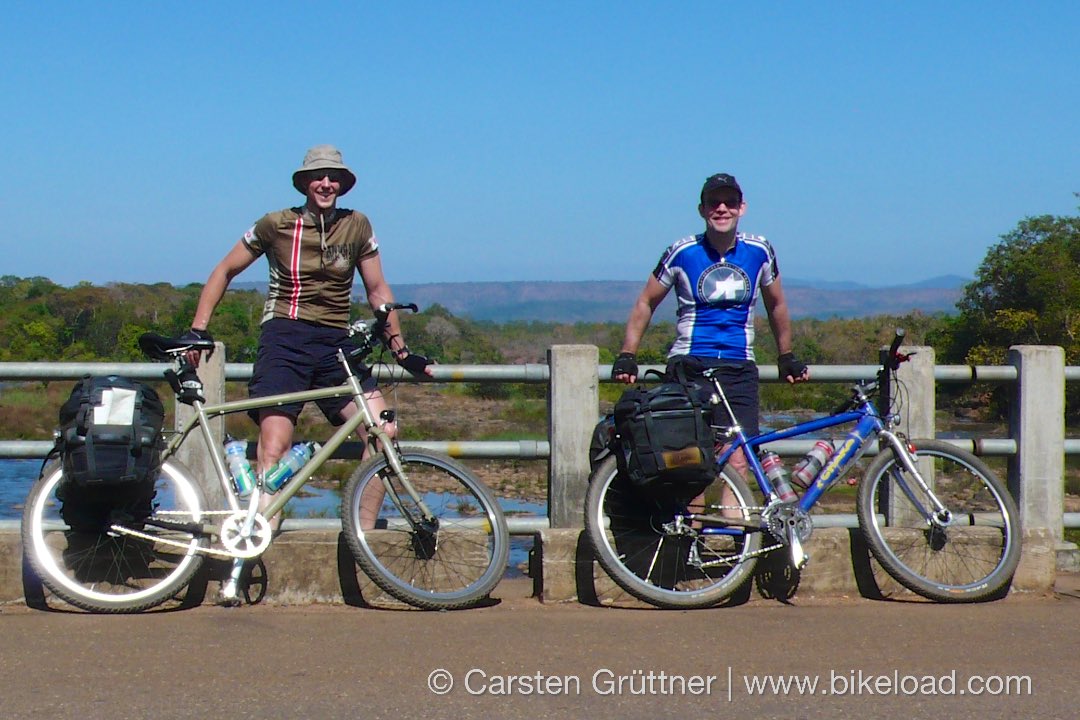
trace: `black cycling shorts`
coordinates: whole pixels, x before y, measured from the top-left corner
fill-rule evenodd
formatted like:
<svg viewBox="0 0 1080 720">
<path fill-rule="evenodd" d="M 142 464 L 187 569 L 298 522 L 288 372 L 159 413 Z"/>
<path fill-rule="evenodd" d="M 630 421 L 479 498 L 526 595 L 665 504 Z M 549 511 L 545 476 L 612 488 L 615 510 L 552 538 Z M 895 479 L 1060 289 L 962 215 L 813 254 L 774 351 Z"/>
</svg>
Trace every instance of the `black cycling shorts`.
<svg viewBox="0 0 1080 720">
<path fill-rule="evenodd" d="M 275 318 L 262 324 L 257 356 L 249 386 L 249 395 L 253 398 L 337 386 L 345 382 L 346 374 L 337 357 L 337 349 L 342 349 L 347 353 L 355 348 L 345 329 L 329 327 L 298 320 Z M 344 421 L 340 416 L 340 411 L 353 400 L 348 395 L 314 401 L 332 425 L 341 425 Z M 295 423 L 303 407 L 303 402 L 249 411 L 249 415 L 258 424 L 262 412 L 270 410 L 287 416 Z M 363 388 L 367 393 L 375 389 L 377 383 L 365 366 L 354 363 Z"/>
<path fill-rule="evenodd" d="M 752 361 L 728 360 L 694 356 L 691 362 L 698 365 L 703 369 L 720 368 L 714 376 L 719 380 L 736 419 L 749 438 L 759 434 L 759 374 L 757 365 Z M 712 423 L 717 426 L 731 426 L 731 421 L 723 403 L 714 407 Z M 680 362 L 679 356 L 669 359 L 667 370 L 671 375 L 672 363 Z"/>
</svg>

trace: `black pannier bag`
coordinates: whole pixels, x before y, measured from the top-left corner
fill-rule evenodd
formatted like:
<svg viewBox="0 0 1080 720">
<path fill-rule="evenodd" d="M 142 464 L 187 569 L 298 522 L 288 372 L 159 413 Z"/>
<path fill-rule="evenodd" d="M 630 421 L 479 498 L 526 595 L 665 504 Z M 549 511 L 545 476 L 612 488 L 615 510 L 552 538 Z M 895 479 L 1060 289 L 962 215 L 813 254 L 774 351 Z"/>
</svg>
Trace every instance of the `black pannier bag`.
<svg viewBox="0 0 1080 720">
<path fill-rule="evenodd" d="M 161 431 L 164 421 L 164 406 L 154 389 L 142 383 L 118 376 L 87 377 L 77 383 L 59 413 L 60 429 L 57 441 L 64 477 L 58 496 L 64 502 L 60 513 L 72 528 L 82 530 L 102 530 L 112 521 L 137 521 L 149 515 L 154 492 L 154 481 L 160 465 Z"/>
<path fill-rule="evenodd" d="M 617 447 L 614 414 L 609 413 L 601 418 L 595 426 L 590 443 L 589 455 L 590 473 L 595 472 L 600 465 Z"/>
<path fill-rule="evenodd" d="M 713 435 L 710 425 L 711 405 L 699 387 L 691 383 L 674 381 L 664 383 L 650 390 L 628 389 L 615 405 L 615 425 L 621 448 L 617 456 L 621 470 L 632 487 L 651 498 L 686 502 L 701 494 L 716 476 Z"/>
</svg>

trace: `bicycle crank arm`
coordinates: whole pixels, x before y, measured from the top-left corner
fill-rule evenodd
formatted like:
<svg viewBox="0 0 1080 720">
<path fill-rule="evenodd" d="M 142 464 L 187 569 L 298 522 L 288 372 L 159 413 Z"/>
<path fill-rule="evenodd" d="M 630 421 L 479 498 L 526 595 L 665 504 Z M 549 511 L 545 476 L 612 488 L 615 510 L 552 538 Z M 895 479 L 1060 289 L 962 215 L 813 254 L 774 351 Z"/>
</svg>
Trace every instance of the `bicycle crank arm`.
<svg viewBox="0 0 1080 720">
<path fill-rule="evenodd" d="M 789 539 L 790 547 L 790 554 L 793 567 L 797 570 L 801 570 L 809 560 L 809 556 L 805 552 L 801 542 L 796 533 L 792 532 Z"/>
</svg>

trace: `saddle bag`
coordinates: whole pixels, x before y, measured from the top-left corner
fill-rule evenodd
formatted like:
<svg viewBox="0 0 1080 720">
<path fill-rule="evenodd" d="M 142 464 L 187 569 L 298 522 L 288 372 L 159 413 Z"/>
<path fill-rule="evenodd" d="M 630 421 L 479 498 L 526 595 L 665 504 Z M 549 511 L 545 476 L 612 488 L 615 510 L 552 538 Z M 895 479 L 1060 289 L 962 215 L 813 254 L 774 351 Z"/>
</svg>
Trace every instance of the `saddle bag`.
<svg viewBox="0 0 1080 720">
<path fill-rule="evenodd" d="M 108 523 L 111 515 L 118 511 L 128 519 L 149 516 L 156 475 L 160 465 L 161 433 L 164 421 L 164 406 L 154 389 L 142 383 L 118 376 L 87 377 L 77 383 L 60 410 L 57 445 L 64 477 L 58 494 L 63 503 L 61 514 L 70 525 L 79 529 L 99 528 Z"/>
<path fill-rule="evenodd" d="M 713 431 L 710 426 L 711 406 L 696 385 L 676 380 L 664 383 L 650 390 L 628 389 L 615 405 L 614 421 L 621 448 L 617 456 L 621 471 L 634 489 L 652 498 L 686 502 L 700 494 L 716 478 Z"/>
<path fill-rule="evenodd" d="M 618 448 L 614 414 L 610 413 L 601 417 L 594 428 L 590 443 L 589 455 L 590 473 L 595 472 L 602 462 Z"/>
</svg>

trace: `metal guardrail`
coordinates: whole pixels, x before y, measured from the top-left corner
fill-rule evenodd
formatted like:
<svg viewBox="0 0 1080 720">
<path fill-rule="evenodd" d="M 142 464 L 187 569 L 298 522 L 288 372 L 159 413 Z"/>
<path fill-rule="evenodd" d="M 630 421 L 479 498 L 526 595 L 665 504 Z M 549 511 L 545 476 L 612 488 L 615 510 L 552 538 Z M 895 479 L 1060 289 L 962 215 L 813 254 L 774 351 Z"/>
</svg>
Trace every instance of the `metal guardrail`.
<svg viewBox="0 0 1080 720">
<path fill-rule="evenodd" d="M 381 382 L 394 381 L 443 383 L 452 382 L 473 382 L 546 384 L 552 382 L 550 365 L 533 363 L 517 365 L 435 365 L 431 379 L 415 379 L 397 367 L 375 366 L 375 376 Z M 147 381 L 161 380 L 166 365 L 155 363 L 36 363 L 0 362 L 0 382 L 77 380 L 87 374 L 100 375 L 116 374 Z M 524 441 L 409 442 L 456 458 L 520 459 L 551 459 L 551 441 Z M 961 384 L 978 382 L 1013 383 L 1018 381 L 1019 372 L 1016 366 L 935 365 L 932 370 L 934 383 Z M 813 365 L 811 371 L 814 382 L 830 383 L 852 382 L 874 378 L 878 365 Z M 977 455 L 1011 457 L 1018 455 L 1018 442 L 1011 438 L 965 438 L 946 441 Z M 51 441 L 0 440 L 0 458 L 39 459 L 45 457 L 53 445 Z M 789 440 L 771 444 L 770 448 L 782 455 L 798 456 L 808 451 L 813 441 Z M 250 379 L 253 366 L 243 363 L 224 363 L 224 381 L 244 381 Z M 361 443 L 345 443 L 335 457 L 346 459 L 358 459 L 362 450 Z M 1080 439 L 1065 438 L 1061 449 L 1066 456 L 1080 454 Z M 766 365 L 759 368 L 762 382 L 779 382 L 776 366 Z M 515 525 L 521 525 L 520 533 L 538 523 L 546 526 L 547 518 L 515 518 Z M 1080 366 L 1064 367 L 1064 381 L 1080 382 Z M 611 365 L 598 365 L 596 371 L 599 382 L 610 382 Z M 1080 513 L 1064 513 L 1066 527 L 1080 527 Z M 642 371 L 651 368 L 662 370 L 662 366 L 643 366 Z M 877 452 L 872 446 L 867 452 Z"/>
<path fill-rule="evenodd" d="M 161 363 L 95 363 L 1 362 L 0 381 L 47 381 L 76 380 L 86 375 L 121 375 L 140 380 L 161 381 L 165 366 Z M 545 364 L 530 363 L 514 365 L 437 365 L 433 367 L 434 376 L 429 380 L 415 379 L 397 367 L 375 366 L 375 376 L 381 382 L 394 381 L 443 383 L 476 382 L 543 384 L 550 382 L 550 367 Z M 409 442 L 457 458 L 490 459 L 544 459 L 550 457 L 550 444 L 546 441 L 511 441 Z M 941 383 L 1014 382 L 1017 377 L 1016 367 L 1007 366 L 975 366 L 939 365 L 934 367 L 934 380 Z M 878 365 L 812 365 L 813 382 L 837 383 L 858 381 L 873 377 L 878 369 Z M 51 441 L 0 440 L 0 459 L 29 459 L 45 457 L 53 445 Z M 1015 440 L 1007 439 L 976 439 L 948 441 L 977 455 L 1008 456 L 1017 453 Z M 797 456 L 808 452 L 814 441 L 792 440 L 772 444 L 769 448 L 783 456 Z M 224 371 L 226 382 L 248 381 L 251 377 L 252 364 L 226 362 Z M 362 448 L 361 443 L 345 443 L 335 457 L 343 459 L 358 459 Z M 761 366 L 760 373 L 762 382 L 780 382 L 775 366 Z M 601 382 L 610 382 L 611 365 L 598 365 L 597 374 Z M 1080 454 L 1080 439 L 1066 441 L 1065 454 Z M 1080 367 L 1067 367 L 1066 379 L 1080 380 Z M 642 372 L 648 369 L 663 370 L 663 365 L 642 366 Z"/>
</svg>

